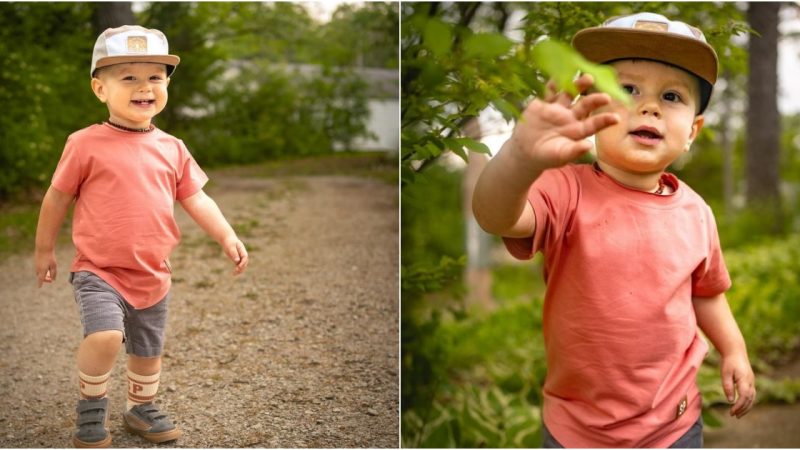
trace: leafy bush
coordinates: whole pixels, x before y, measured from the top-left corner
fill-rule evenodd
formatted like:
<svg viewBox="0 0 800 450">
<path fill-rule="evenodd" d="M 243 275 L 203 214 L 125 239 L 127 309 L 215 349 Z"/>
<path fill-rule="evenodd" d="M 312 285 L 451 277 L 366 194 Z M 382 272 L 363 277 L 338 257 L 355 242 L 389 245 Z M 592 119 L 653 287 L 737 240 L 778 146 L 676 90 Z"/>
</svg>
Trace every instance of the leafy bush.
<svg viewBox="0 0 800 450">
<path fill-rule="evenodd" d="M 785 239 L 777 240 L 763 245 L 747 247 L 733 251 L 726 252 L 725 257 L 733 284 L 727 295 L 729 302 L 747 343 L 751 359 L 758 365 L 766 366 L 782 362 L 800 348 L 800 332 L 798 326 L 800 322 L 800 288 L 800 233 Z"/>
<path fill-rule="evenodd" d="M 403 366 L 403 388 L 402 437 L 404 446 L 437 447 L 536 447 L 541 442 L 541 389 L 547 372 L 541 331 L 542 309 L 542 285 L 538 266 L 534 264 L 500 266 L 494 270 L 493 296 L 502 300 L 498 309 L 490 313 L 475 316 L 455 315 L 447 321 L 436 310 L 432 319 L 419 321 L 414 328 L 403 324 L 403 342 L 412 341 L 416 346 L 404 350 L 404 361 L 423 356 L 428 373 L 437 375 L 436 383 L 426 385 L 425 398 L 420 397 L 415 380 L 406 380 L 406 365 Z M 800 397 L 800 379 L 774 379 L 769 376 L 769 368 L 796 356 L 800 347 L 800 337 L 797 326 L 800 319 L 800 252 L 800 235 L 726 252 L 725 258 L 734 284 L 727 296 L 734 314 L 747 342 L 751 360 L 756 368 L 759 401 L 796 402 Z M 704 420 L 708 426 L 718 426 L 720 422 L 711 407 L 727 404 L 720 380 L 717 354 L 713 351 L 698 373 L 698 383 L 704 398 Z M 425 340 L 406 337 L 407 330 L 415 332 L 425 328 Z"/>
</svg>

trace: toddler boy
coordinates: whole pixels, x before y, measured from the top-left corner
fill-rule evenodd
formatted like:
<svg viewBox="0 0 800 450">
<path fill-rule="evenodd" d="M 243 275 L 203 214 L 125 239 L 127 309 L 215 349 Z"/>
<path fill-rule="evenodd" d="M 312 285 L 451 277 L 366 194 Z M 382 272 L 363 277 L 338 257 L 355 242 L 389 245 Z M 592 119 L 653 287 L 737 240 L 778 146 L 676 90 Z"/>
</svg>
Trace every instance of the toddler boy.
<svg viewBox="0 0 800 450">
<path fill-rule="evenodd" d="M 506 247 L 516 258 L 529 259 L 539 250 L 544 254 L 544 274 L 547 285 L 543 317 L 548 373 L 544 387 L 543 415 L 545 447 L 702 447 L 701 399 L 695 376 L 708 350 L 698 325 L 721 354 L 722 385 L 736 417 L 741 417 L 752 407 L 755 395 L 754 378 L 743 338 L 724 297 L 731 284 L 724 262 L 712 212 L 701 197 L 665 169 L 684 152 L 699 133 L 717 74 L 717 56 L 699 29 L 655 14 L 643 13 L 611 19 L 601 26 L 579 31 L 572 45 L 590 61 L 612 65 L 633 102 L 628 106 L 596 92 L 576 100 L 549 85 L 546 100 L 535 100 L 528 106 L 510 138 L 484 170 L 476 186 L 473 207 L 477 220 L 487 231 L 503 236 Z M 594 165 L 569 165 L 593 147 L 585 138 L 595 134 L 597 161 Z M 585 74 L 574 83 L 580 93 L 592 87 L 592 78 Z"/>
<path fill-rule="evenodd" d="M 128 354 L 128 386 L 127 407 L 123 416 L 125 428 L 154 443 L 176 440 L 182 433 L 154 403 L 158 387 L 171 280 L 168 257 L 179 241 L 181 235 L 173 216 L 173 203 L 177 200 L 202 229 L 217 241 L 234 264 L 236 276 L 244 271 L 248 263 L 247 251 L 213 200 L 201 190 L 208 179 L 182 141 L 156 128 L 150 121 L 167 105 L 167 86 L 180 58 L 169 53 L 166 37 L 160 31 L 136 26 L 108 29 L 99 36 L 94 47 L 90 73 L 92 91 L 109 109 L 109 120 L 70 134 L 50 186 L 43 200 L 36 235 L 35 266 L 39 286 L 57 279 L 55 251 L 56 237 L 70 204 L 76 199 L 73 221 L 73 241 L 77 250 L 70 275 L 85 335 L 77 354 L 80 388 L 74 446 L 83 448 L 109 447 L 112 439 L 107 426 L 108 413 L 107 384 L 122 341 Z"/>
</svg>

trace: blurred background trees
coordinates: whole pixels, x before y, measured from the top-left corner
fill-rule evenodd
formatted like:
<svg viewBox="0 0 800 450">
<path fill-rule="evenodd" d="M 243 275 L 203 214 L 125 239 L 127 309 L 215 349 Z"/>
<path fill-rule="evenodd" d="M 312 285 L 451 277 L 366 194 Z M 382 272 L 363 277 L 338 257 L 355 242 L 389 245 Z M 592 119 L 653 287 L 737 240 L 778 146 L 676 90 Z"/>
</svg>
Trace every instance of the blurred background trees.
<svg viewBox="0 0 800 450">
<path fill-rule="evenodd" d="M 798 8 L 794 4 L 762 3 L 531 3 L 474 2 L 470 3 L 404 3 L 401 7 L 401 161 L 402 179 L 401 240 L 402 437 L 404 446 L 443 447 L 533 447 L 541 445 L 541 387 L 546 373 L 540 327 L 543 292 L 541 256 L 522 264 L 510 258 L 496 237 L 485 255 L 472 253 L 476 245 L 465 207 L 472 173 L 462 159 L 477 160 L 491 149 L 495 151 L 526 103 L 541 92 L 547 77 L 531 49 L 544 36 L 567 43 L 580 28 L 595 26 L 616 15 L 649 11 L 699 26 L 720 57 L 720 75 L 703 130 L 690 152 L 669 168 L 699 193 L 713 208 L 734 287 L 727 296 L 746 338 L 759 381 L 759 399 L 763 402 L 795 402 L 800 396 L 800 336 L 796 325 L 800 319 L 800 266 L 796 263 L 800 234 L 800 150 L 798 105 L 778 110 L 779 101 L 791 87 L 777 84 L 778 45 L 797 38 Z M 720 423 L 711 406 L 725 403 L 719 383 L 716 354 L 712 353 L 698 377 L 706 404 L 704 417 L 709 428 Z M 489 259 L 489 302 L 476 301 L 473 294 L 485 287 L 472 285 L 470 258 Z M 782 57 L 800 68 L 796 52 Z M 774 374 L 787 372 L 794 375 L 784 379 Z"/>
<path fill-rule="evenodd" d="M 46 186 L 69 133 L 107 118 L 107 110 L 91 93 L 88 74 L 95 38 L 105 28 L 130 23 L 161 29 L 168 37 L 171 51 L 182 59 L 170 86 L 170 100 L 166 109 L 155 120 L 157 126 L 183 139 L 202 165 L 254 162 L 278 157 L 350 150 L 355 141 L 373 138 L 367 126 L 371 100 L 397 98 L 397 83 L 395 72 L 398 65 L 399 7 L 397 3 L 340 4 L 327 22 L 316 19 L 302 3 L 187 3 L 183 2 L 109 3 L 0 3 L 0 101 L 5 105 L 0 120 L 0 200 Z"/>
</svg>

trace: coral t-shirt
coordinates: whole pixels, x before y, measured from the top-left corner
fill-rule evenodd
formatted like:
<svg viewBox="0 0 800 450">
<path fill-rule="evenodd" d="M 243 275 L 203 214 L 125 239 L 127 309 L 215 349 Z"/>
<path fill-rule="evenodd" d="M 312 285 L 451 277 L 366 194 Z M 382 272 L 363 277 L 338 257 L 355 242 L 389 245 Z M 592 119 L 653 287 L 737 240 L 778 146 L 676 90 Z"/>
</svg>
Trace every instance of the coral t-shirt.
<svg viewBox="0 0 800 450">
<path fill-rule="evenodd" d="M 543 314 L 543 326 L 548 370 L 544 388 L 544 423 L 557 441 L 568 447 L 665 447 L 674 443 L 695 423 L 702 409 L 695 376 L 709 348 L 698 331 L 691 297 L 710 297 L 726 292 L 731 283 L 721 252 L 713 214 L 701 197 L 671 174 L 661 176 L 675 191 L 668 195 L 658 195 L 626 188 L 592 165 L 572 165 L 545 171 L 530 188 L 528 199 L 534 210 L 537 224 L 534 236 L 525 239 L 503 238 L 508 250 L 518 259 L 530 259 L 538 250 L 544 253 L 544 275 L 547 286 Z"/>
<path fill-rule="evenodd" d="M 123 131 L 106 124 L 89 126 L 70 135 L 52 180 L 52 186 L 60 191 L 77 197 L 73 219 L 73 241 L 77 250 L 71 271 L 89 271 L 99 276 L 119 292 L 134 308 L 143 309 L 158 303 L 169 291 L 171 281 L 168 257 L 180 240 L 180 231 L 174 219 L 174 201 L 190 197 L 201 190 L 208 178 L 192 157 L 182 141 L 158 129 L 145 133 Z"/>
</svg>

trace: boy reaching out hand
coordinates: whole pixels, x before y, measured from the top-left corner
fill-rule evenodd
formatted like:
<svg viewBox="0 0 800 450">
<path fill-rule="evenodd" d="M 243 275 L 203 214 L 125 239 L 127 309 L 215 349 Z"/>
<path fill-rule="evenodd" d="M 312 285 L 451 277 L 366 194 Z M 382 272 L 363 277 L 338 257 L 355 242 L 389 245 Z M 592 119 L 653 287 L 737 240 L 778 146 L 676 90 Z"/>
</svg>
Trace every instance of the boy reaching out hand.
<svg viewBox="0 0 800 450">
<path fill-rule="evenodd" d="M 486 231 L 503 236 L 506 247 L 516 258 L 529 259 L 539 250 L 545 255 L 544 274 L 547 285 L 543 321 L 548 373 L 544 388 L 544 447 L 702 447 L 701 399 L 695 376 L 709 348 L 697 329 L 702 330 L 721 354 L 722 387 L 732 405 L 730 414 L 741 417 L 753 407 L 755 383 L 744 340 L 724 296 L 731 283 L 722 255 L 713 214 L 701 197 L 665 169 L 689 148 L 700 131 L 717 73 L 717 56 L 699 29 L 649 12 L 611 19 L 601 26 L 579 31 L 572 45 L 590 61 L 612 65 L 633 102 L 626 106 L 605 94 L 593 93 L 575 100 L 549 86 L 545 100 L 534 100 L 525 110 L 510 139 L 485 168 L 475 188 L 473 207 L 476 219 Z M 585 138 L 595 134 L 597 161 L 593 166 L 569 164 L 593 147 Z M 593 79 L 586 74 L 574 82 L 580 93 L 592 87 Z"/>
</svg>

